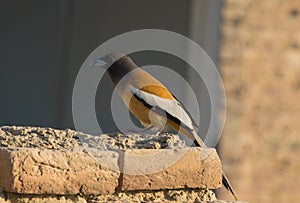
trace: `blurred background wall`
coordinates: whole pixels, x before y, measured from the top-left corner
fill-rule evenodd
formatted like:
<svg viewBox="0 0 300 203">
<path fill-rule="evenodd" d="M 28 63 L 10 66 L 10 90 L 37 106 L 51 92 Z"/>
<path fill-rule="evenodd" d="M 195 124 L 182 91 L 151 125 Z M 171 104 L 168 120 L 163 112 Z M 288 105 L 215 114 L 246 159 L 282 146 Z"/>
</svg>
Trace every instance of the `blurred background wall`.
<svg viewBox="0 0 300 203">
<path fill-rule="evenodd" d="M 13 0 L 9 1 L 1 1 L 0 14 L 0 125 L 20 125 L 49 126 L 57 128 L 74 128 L 71 109 L 72 89 L 78 71 L 82 63 L 89 54 L 103 42 L 115 36 L 132 30 L 150 28 L 170 30 L 189 37 L 201 45 L 220 68 L 224 82 L 227 95 L 227 117 L 224 132 L 219 147 L 225 169 L 241 199 L 250 202 L 296 202 L 300 200 L 297 183 L 300 183 L 300 162 L 298 156 L 300 149 L 299 132 L 300 108 L 298 104 L 300 100 L 300 27 L 300 2 L 296 0 L 230 0 L 160 1 L 156 0 L 146 1 L 133 0 L 117 1 L 104 1 L 53 0 L 45 1 L 31 0 L 23 1 Z M 145 55 L 136 55 L 139 64 L 159 64 L 172 68 L 186 78 L 188 74 L 182 63 L 170 56 L 157 53 L 145 53 Z M 107 132 L 116 130 L 106 104 L 110 103 L 110 94 L 113 89 L 108 78 L 102 78 L 107 87 L 103 93 L 97 95 L 97 113 L 107 118 L 99 121 Z M 200 105 L 206 106 L 205 92 L 203 87 L 195 89 L 198 97 L 200 93 Z M 223 189 L 221 199 L 232 199 Z"/>
<path fill-rule="evenodd" d="M 220 52 L 221 58 L 221 70 L 227 94 L 227 118 L 223 136 L 221 140 L 221 152 L 225 165 L 225 169 L 233 180 L 239 195 L 250 202 L 300 202 L 300 196 L 298 184 L 300 182 L 300 123 L 300 31 L 300 1 L 296 0 L 226 0 L 223 5 L 222 44 Z"/>
</svg>

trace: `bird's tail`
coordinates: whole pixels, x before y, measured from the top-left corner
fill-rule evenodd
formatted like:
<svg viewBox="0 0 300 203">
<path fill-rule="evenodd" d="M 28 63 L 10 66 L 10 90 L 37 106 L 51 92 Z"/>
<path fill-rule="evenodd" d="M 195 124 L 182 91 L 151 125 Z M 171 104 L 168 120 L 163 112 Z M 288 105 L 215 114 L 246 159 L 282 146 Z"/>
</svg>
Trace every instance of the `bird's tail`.
<svg viewBox="0 0 300 203">
<path fill-rule="evenodd" d="M 222 183 L 227 190 L 230 191 L 230 192 L 233 196 L 236 202 L 237 201 L 238 201 L 237 195 L 235 193 L 227 177 L 224 172 L 223 170 L 222 172 Z"/>
<path fill-rule="evenodd" d="M 230 183 L 228 179 L 223 170 L 222 171 L 222 183 L 227 190 L 230 191 L 230 192 L 233 196 L 236 201 L 238 200 L 237 196 L 234 191 L 233 188 Z M 195 146 L 202 147 L 206 147 L 205 143 L 202 140 L 195 130 L 191 131 L 190 130 L 190 134 L 189 137 L 193 137 L 194 138 L 194 142 Z"/>
</svg>

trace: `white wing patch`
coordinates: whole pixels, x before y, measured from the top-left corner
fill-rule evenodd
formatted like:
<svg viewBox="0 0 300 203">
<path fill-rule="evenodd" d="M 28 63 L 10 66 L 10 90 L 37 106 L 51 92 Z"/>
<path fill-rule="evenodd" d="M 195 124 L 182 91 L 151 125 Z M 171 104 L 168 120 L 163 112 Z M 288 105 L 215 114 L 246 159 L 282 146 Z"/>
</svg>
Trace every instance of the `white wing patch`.
<svg viewBox="0 0 300 203">
<path fill-rule="evenodd" d="M 159 107 L 161 109 L 165 111 L 172 116 L 176 118 L 180 121 L 186 126 L 191 129 L 193 129 L 193 125 L 191 119 L 184 109 L 183 109 L 178 101 L 162 98 L 157 96 L 138 89 L 130 85 L 130 91 L 135 95 L 140 98 L 151 106 L 155 107 Z"/>
</svg>

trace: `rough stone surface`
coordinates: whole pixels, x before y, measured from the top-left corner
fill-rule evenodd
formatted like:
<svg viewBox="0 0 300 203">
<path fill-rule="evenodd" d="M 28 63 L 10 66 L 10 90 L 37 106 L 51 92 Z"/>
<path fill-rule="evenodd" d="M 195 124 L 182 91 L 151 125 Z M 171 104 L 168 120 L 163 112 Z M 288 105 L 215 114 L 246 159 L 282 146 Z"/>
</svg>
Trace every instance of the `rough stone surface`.
<svg viewBox="0 0 300 203">
<path fill-rule="evenodd" d="M 222 173 L 221 164 L 215 149 L 185 148 L 184 149 L 168 150 L 160 149 L 162 150 L 126 150 L 124 156 L 124 173 L 122 177 L 122 190 L 150 190 L 184 188 L 212 188 L 216 189 L 221 187 Z"/>
<path fill-rule="evenodd" d="M 117 163 L 118 155 L 116 152 L 109 151 L 99 151 L 97 155 L 97 159 L 85 152 L 83 148 L 79 148 L 71 151 L 63 150 L 58 151 L 33 148 L 0 148 L 0 185 L 4 191 L 27 194 L 101 194 L 114 193 L 117 186 L 119 176 Z"/>
<path fill-rule="evenodd" d="M 80 203 L 88 203 L 111 202 L 117 203 L 122 202 L 134 202 L 138 203 L 151 202 L 181 202 L 214 203 L 244 203 L 242 202 L 234 201 L 230 201 L 216 200 L 215 196 L 213 192 L 209 190 L 205 190 L 195 189 L 194 190 L 188 189 L 183 190 L 175 190 L 153 191 L 122 192 L 113 195 L 89 196 L 91 197 L 75 195 L 77 196 L 69 196 L 47 195 L 23 195 L 10 193 L 6 194 L 6 200 L 0 192 L 0 203 L 63 203 L 73 203 L 71 202 Z"/>
<path fill-rule="evenodd" d="M 21 194 L 23 195 L 12 193 L 8 193 L 6 194 L 7 198 L 6 199 L 0 197 L 0 203 L 86 203 L 88 202 L 86 198 L 78 195 L 70 196 L 47 195 L 27 195 Z"/>
<path fill-rule="evenodd" d="M 58 130 L 49 128 L 5 126 L 0 128 L 0 202 L 59 202 L 63 203 L 70 202 L 180 202 L 188 202 L 217 201 L 214 194 L 209 188 L 215 188 L 220 187 L 220 172 L 221 163 L 214 149 L 187 148 L 184 142 L 176 135 L 165 133 L 160 135 L 142 134 L 106 134 L 99 136 L 93 136 L 71 130 Z M 117 170 L 121 168 L 125 173 L 122 177 Z M 206 164 L 211 161 L 210 167 Z M 141 184 L 135 184 L 138 180 Z M 120 191 L 126 189 L 131 191 Z M 199 187 L 203 189 L 194 189 Z M 166 188 L 175 188 L 170 190 Z"/>
<path fill-rule="evenodd" d="M 113 133 L 98 135 L 91 135 L 69 129 L 63 130 L 59 130 L 51 128 L 47 128 L 23 126 L 2 126 L 0 129 L 0 147 L 25 147 L 61 150 L 59 149 L 73 149 L 74 147 L 83 146 L 87 148 L 96 148 L 100 150 L 136 149 L 170 149 L 187 147 L 184 141 L 178 137 L 180 136 L 169 133 L 162 133 L 157 135 L 150 132 L 140 134 L 132 132 L 124 133 Z"/>
<path fill-rule="evenodd" d="M 55 149 L 57 150 L 62 149 L 68 149 L 76 147 L 81 145 L 79 138 L 79 135 L 83 135 L 83 133 L 68 129 L 64 130 L 60 130 L 49 128 L 34 127 L 20 126 L 2 126 L 0 129 L 0 147 L 28 147 L 32 148 Z"/>
<path fill-rule="evenodd" d="M 192 190 L 188 189 L 183 189 L 179 190 L 171 190 L 149 191 L 143 191 L 125 192 L 121 192 L 114 196 L 106 195 L 91 198 L 90 201 L 93 202 L 106 202 L 110 201 L 133 202 L 197 202 L 208 201 L 212 202 L 217 200 L 216 199 L 215 194 L 210 190 L 196 189 Z"/>
</svg>

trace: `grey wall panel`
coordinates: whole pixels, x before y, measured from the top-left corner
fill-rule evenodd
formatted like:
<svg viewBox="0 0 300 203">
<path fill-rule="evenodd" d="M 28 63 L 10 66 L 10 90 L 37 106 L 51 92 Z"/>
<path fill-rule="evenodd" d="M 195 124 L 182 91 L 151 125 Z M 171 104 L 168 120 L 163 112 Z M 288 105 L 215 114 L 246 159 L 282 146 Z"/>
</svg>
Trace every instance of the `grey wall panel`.
<svg viewBox="0 0 300 203">
<path fill-rule="evenodd" d="M 0 90 L 1 94 L 0 109 L 0 125 L 7 124 L 38 125 L 56 125 L 57 108 L 56 110 L 58 85 L 60 45 L 59 46 L 60 31 L 58 28 L 60 18 L 58 1 L 6 1 L 1 3 L 0 12 L 0 42 L 1 46 L 0 51 L 1 58 L 0 63 Z"/>
<path fill-rule="evenodd" d="M 147 1 L 132 0 L 120 1 L 115 0 L 109 1 L 93 1 L 67 0 L 63 1 L 53 0 L 40 1 L 36 0 L 18 1 L 13 1 L 4 2 L 0 8 L 0 52 L 1 56 L 0 65 L 0 125 L 8 124 L 13 125 L 38 125 L 64 128 L 68 127 L 73 128 L 72 111 L 72 94 L 74 82 L 78 71 L 85 58 L 98 46 L 105 41 L 117 35 L 133 30 L 151 28 L 170 30 L 193 38 L 203 46 L 215 58 L 218 51 L 216 46 L 211 41 L 217 38 L 210 38 L 211 27 L 205 33 L 210 22 L 205 16 L 212 14 L 205 9 L 211 6 L 210 1 L 199 1 L 201 15 L 195 17 L 201 20 L 195 20 L 191 17 L 194 12 L 193 1 L 161 1 L 157 0 Z M 98 91 L 96 108 L 99 120 L 106 131 L 112 131 L 117 130 L 110 115 L 110 98 L 112 90 L 112 86 L 108 78 L 104 77 L 100 85 L 105 86 L 105 91 Z M 153 52 L 146 53 L 138 53 L 133 55 L 139 65 L 157 64 L 172 68 L 183 76 L 188 78 L 187 69 L 183 62 L 171 56 Z M 214 26 L 218 21 L 213 21 Z M 195 23 L 201 23 L 195 27 Z"/>
</svg>

